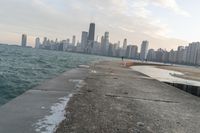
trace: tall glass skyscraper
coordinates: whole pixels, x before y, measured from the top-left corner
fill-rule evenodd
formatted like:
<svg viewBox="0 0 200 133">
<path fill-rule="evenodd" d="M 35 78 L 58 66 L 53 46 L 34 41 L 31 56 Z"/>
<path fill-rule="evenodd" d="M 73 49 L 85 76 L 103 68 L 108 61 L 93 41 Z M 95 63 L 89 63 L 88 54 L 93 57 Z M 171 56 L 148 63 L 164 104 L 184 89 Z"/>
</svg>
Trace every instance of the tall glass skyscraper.
<svg viewBox="0 0 200 133">
<path fill-rule="evenodd" d="M 95 33 L 95 23 L 90 23 L 89 31 L 88 40 L 89 41 L 94 41 Z"/>
<path fill-rule="evenodd" d="M 90 23 L 89 31 L 88 38 L 88 43 L 86 47 L 86 53 L 91 53 L 91 52 L 93 48 L 95 35 L 95 23 Z"/>
</svg>

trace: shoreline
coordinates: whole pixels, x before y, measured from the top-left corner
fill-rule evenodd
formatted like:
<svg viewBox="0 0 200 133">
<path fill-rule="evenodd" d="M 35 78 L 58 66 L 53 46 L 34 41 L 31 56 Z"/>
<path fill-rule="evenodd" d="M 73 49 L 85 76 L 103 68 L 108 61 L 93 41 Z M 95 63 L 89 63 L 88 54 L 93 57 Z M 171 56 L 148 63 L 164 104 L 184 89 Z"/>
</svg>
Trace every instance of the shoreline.
<svg viewBox="0 0 200 133">
<path fill-rule="evenodd" d="M 200 103 L 200 99 L 178 89 L 148 77 L 141 73 L 132 70 L 121 65 L 121 61 L 101 61 L 97 62 L 91 63 L 90 67 L 83 65 L 78 68 L 65 72 L 55 78 L 46 81 L 40 85 L 35 87 L 1 107 L 0 108 L 0 117 L 5 119 L 0 119 L 0 132 L 8 132 L 23 133 L 21 132 L 35 133 L 42 132 L 47 133 L 54 132 L 58 133 L 69 132 L 87 133 L 100 132 L 112 133 L 121 132 L 143 132 L 147 133 L 172 131 L 176 132 L 180 131 L 181 132 L 187 131 L 189 133 L 198 133 L 200 125 L 200 119 L 196 116 L 199 116 Z M 55 117 L 59 120 L 53 123 Z M 193 123 L 185 120 L 190 119 Z M 74 94 L 71 97 L 67 97 L 72 94 Z M 57 116 L 53 113 L 60 114 Z"/>
<path fill-rule="evenodd" d="M 53 132 L 58 125 L 64 118 L 65 113 L 64 110 L 70 98 L 70 95 L 73 95 L 79 88 L 83 86 L 84 83 L 82 81 L 86 78 L 90 71 L 87 67 L 80 67 L 69 70 L 63 73 L 52 79 L 50 79 L 31 89 L 0 107 L 0 117 L 4 119 L 0 119 L 0 132 L 11 132 L 20 133 L 24 132 L 33 133 L 38 133 L 42 132 L 49 133 Z"/>
</svg>

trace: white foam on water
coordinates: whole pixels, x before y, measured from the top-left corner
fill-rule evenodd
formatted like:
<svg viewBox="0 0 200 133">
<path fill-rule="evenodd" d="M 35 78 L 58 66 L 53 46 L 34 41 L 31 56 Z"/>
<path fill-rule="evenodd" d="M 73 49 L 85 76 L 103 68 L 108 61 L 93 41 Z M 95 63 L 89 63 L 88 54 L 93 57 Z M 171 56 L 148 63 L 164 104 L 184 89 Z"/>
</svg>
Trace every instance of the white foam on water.
<svg viewBox="0 0 200 133">
<path fill-rule="evenodd" d="M 55 105 L 51 106 L 50 111 L 51 115 L 48 115 L 41 119 L 37 121 L 37 123 L 33 125 L 36 128 L 35 131 L 41 133 L 51 133 L 55 132 L 55 131 L 60 123 L 65 119 L 65 109 L 69 100 L 72 96 L 72 94 L 71 94 L 67 97 L 65 97 L 59 98 L 59 102 L 54 104 Z"/>
</svg>

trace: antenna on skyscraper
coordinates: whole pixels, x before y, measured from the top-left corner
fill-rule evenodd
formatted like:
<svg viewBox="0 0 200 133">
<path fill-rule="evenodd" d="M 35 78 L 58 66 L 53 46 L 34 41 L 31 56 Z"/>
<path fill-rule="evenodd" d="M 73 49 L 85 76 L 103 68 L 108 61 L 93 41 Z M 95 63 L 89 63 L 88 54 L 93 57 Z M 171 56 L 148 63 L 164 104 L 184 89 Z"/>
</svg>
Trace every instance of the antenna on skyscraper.
<svg viewBox="0 0 200 133">
<path fill-rule="evenodd" d="M 91 13 L 91 18 L 90 22 L 93 23 L 95 23 L 94 15 L 95 14 Z"/>
</svg>

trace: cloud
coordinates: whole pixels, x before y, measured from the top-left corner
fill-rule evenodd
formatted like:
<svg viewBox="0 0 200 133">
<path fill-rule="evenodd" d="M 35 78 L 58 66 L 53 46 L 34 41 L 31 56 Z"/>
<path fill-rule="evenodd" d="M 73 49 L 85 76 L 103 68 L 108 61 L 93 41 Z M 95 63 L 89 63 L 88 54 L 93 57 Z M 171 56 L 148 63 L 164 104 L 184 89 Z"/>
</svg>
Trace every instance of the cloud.
<svg viewBox="0 0 200 133">
<path fill-rule="evenodd" d="M 18 33 L 20 37 L 22 33 L 26 33 L 30 36 L 38 36 L 42 37 L 46 36 L 54 39 L 56 38 L 65 39 L 75 34 L 79 39 L 82 30 L 88 30 L 88 25 L 90 21 L 95 21 L 97 30 L 97 34 L 102 34 L 106 31 L 111 32 L 110 36 L 112 41 L 117 41 L 126 37 L 130 40 L 138 44 L 143 40 L 149 39 L 152 40 L 164 40 L 168 38 L 169 29 L 168 25 L 161 22 L 160 19 L 155 17 L 153 12 L 147 8 L 152 5 L 152 2 L 158 6 L 162 6 L 178 13 L 183 12 L 183 11 L 177 4 L 174 0 L 168 0 L 169 4 L 166 0 L 99 0 L 42 0 L 2 0 L 0 3 L 0 27 L 2 27 L 1 34 L 6 30 L 7 34 L 9 33 Z M 152 45 L 156 46 L 159 41 L 151 41 L 157 43 Z M 31 43 L 34 45 L 34 42 Z"/>
<path fill-rule="evenodd" d="M 124 31 L 134 33 L 132 32 L 136 32 L 135 31 L 129 28 L 127 28 L 123 26 L 119 26 L 118 28 Z"/>
<path fill-rule="evenodd" d="M 176 0 L 151 0 L 152 3 L 157 6 L 163 7 L 169 9 L 173 11 L 177 14 L 185 16 L 187 16 L 187 17 L 191 15 L 186 11 L 181 8 L 177 3 Z"/>
</svg>

